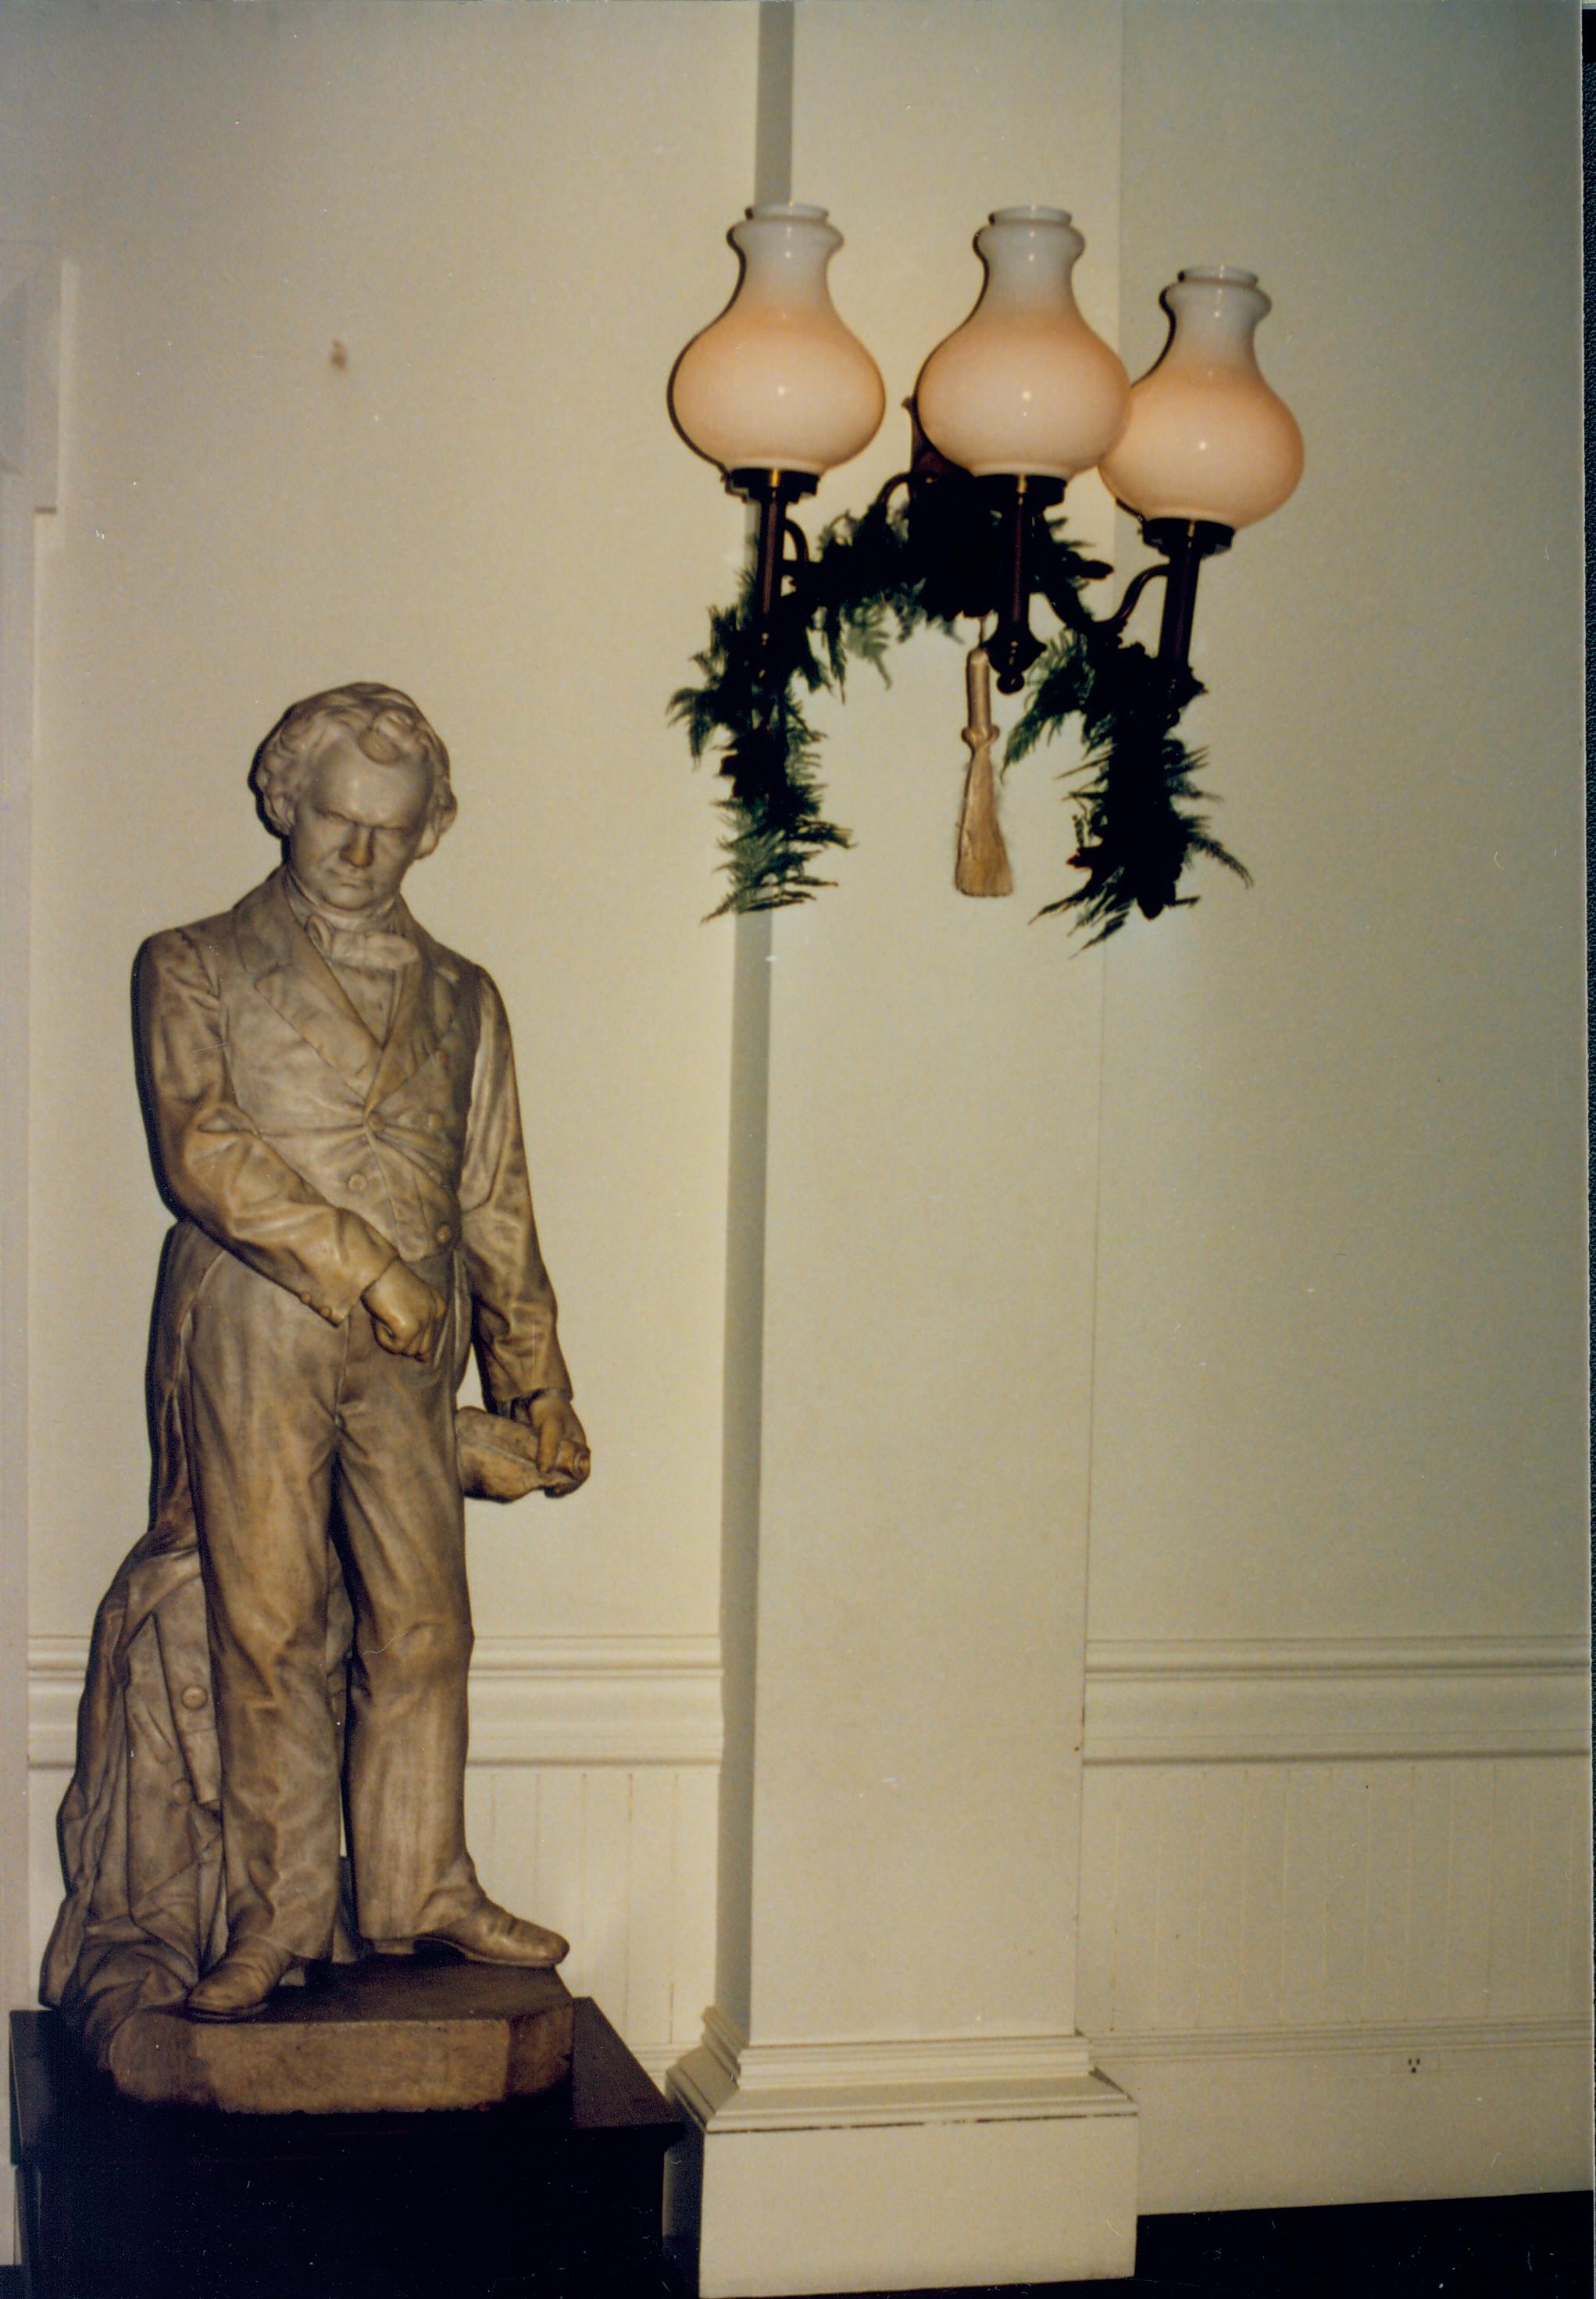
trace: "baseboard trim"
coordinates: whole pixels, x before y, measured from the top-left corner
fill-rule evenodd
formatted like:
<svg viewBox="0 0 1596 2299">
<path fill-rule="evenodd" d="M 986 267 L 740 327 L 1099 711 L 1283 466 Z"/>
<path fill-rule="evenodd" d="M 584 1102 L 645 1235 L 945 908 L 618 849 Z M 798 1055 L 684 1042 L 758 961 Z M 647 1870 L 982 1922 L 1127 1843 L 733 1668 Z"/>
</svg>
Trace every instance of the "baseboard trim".
<svg viewBox="0 0 1596 2299">
<path fill-rule="evenodd" d="M 1088 1764 L 1584 1755 L 1590 1747 L 1589 1647 L 1583 1636 L 1547 1638 L 1459 1637 L 1371 1639 L 1088 1640 L 1084 1759 Z"/>
<path fill-rule="evenodd" d="M 1333 2025 L 1103 2034 L 1093 2039 L 1093 2063 L 1110 2062 L 1118 2067 L 1145 2060 L 1192 2061 L 1289 2055 L 1359 2053 L 1417 2056 L 1461 2051 L 1591 2050 L 1593 2031 L 1589 2022 L 1551 2018 L 1540 2020 L 1388 2023 L 1365 2026 Z"/>
<path fill-rule="evenodd" d="M 1578 2187 L 1590 2178 L 1592 2030 L 1587 2021 L 1545 2019 L 1100 2036 L 1095 2058 L 1137 2105 L 1142 2154 L 1138 2211 L 1149 2214 L 1352 2204 L 1548 2192 Z"/>
<path fill-rule="evenodd" d="M 711 1636 L 573 1636 L 482 1639 L 471 1664 L 471 1764 L 481 1765 L 715 1765 L 720 1759 L 722 1735 L 719 1639 Z M 88 1653 L 85 1639 L 35 1637 L 29 1646 L 29 1763 L 35 1769 L 70 1768 L 74 1761 L 77 1712 Z"/>
</svg>

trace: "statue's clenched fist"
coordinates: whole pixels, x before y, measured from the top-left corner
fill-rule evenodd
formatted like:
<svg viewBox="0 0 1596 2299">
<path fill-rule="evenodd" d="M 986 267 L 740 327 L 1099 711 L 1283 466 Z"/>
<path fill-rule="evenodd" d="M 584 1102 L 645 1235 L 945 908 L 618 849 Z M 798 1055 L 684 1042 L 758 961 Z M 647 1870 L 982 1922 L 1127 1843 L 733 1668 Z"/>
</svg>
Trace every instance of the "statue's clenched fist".
<svg viewBox="0 0 1596 2299">
<path fill-rule="evenodd" d="M 428 1362 L 436 1351 L 448 1306 L 444 1297 L 397 1257 L 365 1291 L 362 1298 L 371 1316 L 380 1345 L 392 1353 Z"/>
</svg>

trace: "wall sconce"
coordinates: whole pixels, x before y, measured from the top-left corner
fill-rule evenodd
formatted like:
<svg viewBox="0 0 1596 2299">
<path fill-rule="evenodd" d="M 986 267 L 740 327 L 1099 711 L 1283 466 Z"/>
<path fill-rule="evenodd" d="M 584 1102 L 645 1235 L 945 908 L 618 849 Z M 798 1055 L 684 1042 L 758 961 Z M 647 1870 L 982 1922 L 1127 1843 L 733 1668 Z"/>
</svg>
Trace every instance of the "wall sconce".
<svg viewBox="0 0 1596 2299">
<path fill-rule="evenodd" d="M 821 475 L 861 452 L 879 430 L 886 403 L 883 380 L 873 359 L 839 319 L 830 299 L 826 271 L 843 238 L 821 207 L 773 203 L 753 206 L 727 236 L 743 261 L 738 286 L 726 311 L 686 345 L 672 371 L 668 399 L 677 430 L 691 448 L 721 468 L 727 491 L 759 505 L 755 593 L 760 631 L 768 641 L 778 590 L 786 505 L 815 490 Z"/>
<path fill-rule="evenodd" d="M 1165 559 L 1168 576 L 1159 658 L 1168 668 L 1186 664 L 1198 574 L 1202 558 L 1227 550 L 1235 531 L 1283 506 L 1296 487 L 1303 469 L 1303 442 L 1295 419 L 1259 372 L 1253 343 L 1256 328 L 1273 306 L 1251 272 L 1234 266 L 1184 269 L 1159 299 L 1171 319 L 1171 335 L 1158 362 L 1130 391 L 1126 421 L 1101 465 L 1101 475 L 1119 502 L 1137 516 L 1144 540 Z"/>
<path fill-rule="evenodd" d="M 1185 900 L 1175 888 L 1189 856 L 1201 851 L 1246 875 L 1190 811 L 1192 757 L 1171 730 L 1198 687 L 1188 661 L 1201 562 L 1288 498 L 1301 475 L 1303 444 L 1293 417 L 1259 372 L 1252 336 L 1271 305 L 1251 272 L 1226 266 L 1186 269 L 1160 298 L 1172 326 L 1160 359 L 1135 385 L 1076 305 L 1071 277 L 1085 244 L 1064 210 L 1033 206 L 999 209 L 974 241 L 986 276 L 973 311 L 925 361 L 912 397 L 915 456 L 860 518 L 833 522 L 813 554 L 789 507 L 875 437 L 885 406 L 879 369 L 833 308 L 825 275 L 842 238 L 820 208 L 774 203 L 752 208 L 728 235 L 743 262 L 731 303 L 678 357 L 669 400 L 677 430 L 760 514 L 756 560 L 740 606 L 713 616 L 702 685 L 673 698 L 697 757 L 718 734 L 727 741 L 732 892 L 721 909 L 780 907 L 824 884 L 808 868 L 821 849 L 852 842 L 821 817 L 802 693 L 843 684 L 849 654 L 881 662 L 886 621 L 901 638 L 922 620 L 949 630 L 961 615 L 991 626 L 969 692 L 984 693 L 988 660 L 1002 694 L 1030 693 L 1008 749 L 1010 760 L 1076 715 L 1087 726 L 1091 783 L 1077 797 L 1078 864 L 1088 884 L 1048 909 L 1078 909 L 1101 934 L 1115 931 L 1134 902 L 1149 917 Z M 1094 616 L 1077 593 L 1112 570 L 1080 559 L 1049 518 L 1073 477 L 1096 467 L 1160 561 L 1136 575 L 1114 613 Z M 1146 585 L 1161 577 L 1166 592 L 1157 659 L 1123 636 Z M 1031 601 L 1039 592 L 1061 622 L 1047 647 L 1030 628 Z M 988 885 L 959 882 L 965 892 L 1008 892 L 1007 860 Z M 990 722 L 965 733 L 990 746 Z"/>
<path fill-rule="evenodd" d="M 992 602 L 1000 620 L 987 650 L 1002 694 L 1019 693 L 1026 673 L 1043 650 L 1029 628 L 1033 530 L 1036 516 L 1062 500 L 1069 478 L 1095 466 L 1121 432 L 1130 388 L 1121 361 L 1086 324 L 1075 303 L 1071 274 L 1085 244 L 1065 211 L 1040 207 L 997 210 L 974 240 L 987 276 L 970 318 L 933 351 L 921 369 L 913 398 L 919 425 L 936 453 L 994 491 L 1002 509 L 1004 594 Z"/>
</svg>

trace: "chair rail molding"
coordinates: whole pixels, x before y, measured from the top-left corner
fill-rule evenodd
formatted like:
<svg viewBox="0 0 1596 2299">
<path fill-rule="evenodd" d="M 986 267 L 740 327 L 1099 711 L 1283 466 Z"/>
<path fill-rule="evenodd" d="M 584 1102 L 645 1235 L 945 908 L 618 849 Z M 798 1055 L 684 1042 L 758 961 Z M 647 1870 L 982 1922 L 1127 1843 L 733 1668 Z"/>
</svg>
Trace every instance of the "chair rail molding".
<svg viewBox="0 0 1596 2299">
<path fill-rule="evenodd" d="M 574 1943 L 565 1975 L 574 1992 L 594 1994 L 651 2073 L 660 2079 L 698 2036 L 700 2010 L 713 1990 L 715 1842 L 720 1735 L 719 1640 L 713 1635 L 576 1635 L 485 1638 L 477 1644 L 470 1680 L 471 1737 L 466 1783 L 468 1832 L 483 1880 L 495 1896 L 553 1924 Z M 32 1971 L 60 1901 L 60 1870 L 52 1820 L 74 1761 L 77 1712 L 88 1647 L 82 1638 L 35 1637 L 29 1647 L 28 1757 L 32 1774 Z"/>
<path fill-rule="evenodd" d="M 1419 1638 L 1227 1639 L 1088 1639 L 1086 1660 L 1085 1762 L 1089 1765 L 1480 1756 L 1584 1755 L 1590 1747 L 1589 1644 L 1582 1635 L 1525 1637 L 1462 1635 Z"/>
<path fill-rule="evenodd" d="M 719 1761 L 721 1739 L 719 1646 L 714 1635 L 575 1635 L 479 1639 L 472 1661 L 470 1763 L 474 1766 L 714 1766 Z M 77 1708 L 87 1658 L 87 1639 L 36 1636 L 29 1647 L 29 1761 L 32 1769 L 70 1768 L 74 1759 Z"/>
</svg>

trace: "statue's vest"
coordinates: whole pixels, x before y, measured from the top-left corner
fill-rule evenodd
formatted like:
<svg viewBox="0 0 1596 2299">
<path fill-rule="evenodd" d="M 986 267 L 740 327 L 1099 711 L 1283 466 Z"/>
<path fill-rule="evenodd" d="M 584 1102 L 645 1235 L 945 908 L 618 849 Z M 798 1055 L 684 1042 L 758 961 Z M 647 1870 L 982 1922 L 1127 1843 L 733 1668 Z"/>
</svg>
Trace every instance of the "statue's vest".
<svg viewBox="0 0 1596 2299">
<path fill-rule="evenodd" d="M 478 970 L 412 926 L 419 957 L 401 972 L 397 1009 L 386 1048 L 378 1046 L 290 913 L 277 882 L 270 882 L 230 912 L 182 930 L 202 954 L 216 990 L 233 1099 L 255 1128 L 329 1204 L 359 1216 L 412 1266 L 459 1245 L 461 1230 L 459 1193 L 480 1025 Z"/>
</svg>

